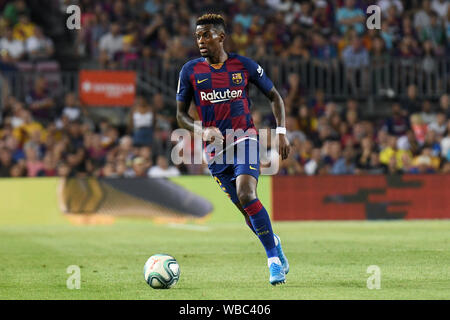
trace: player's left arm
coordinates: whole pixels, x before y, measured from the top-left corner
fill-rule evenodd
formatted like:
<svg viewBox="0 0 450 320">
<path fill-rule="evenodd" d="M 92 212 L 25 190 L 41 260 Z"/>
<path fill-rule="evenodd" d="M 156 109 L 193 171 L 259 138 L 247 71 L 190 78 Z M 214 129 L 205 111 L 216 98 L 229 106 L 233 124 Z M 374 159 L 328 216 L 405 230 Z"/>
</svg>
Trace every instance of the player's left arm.
<svg viewBox="0 0 450 320">
<path fill-rule="evenodd" d="M 290 145 L 288 140 L 286 137 L 286 131 L 285 108 L 283 100 L 281 96 L 269 78 L 264 71 L 263 68 L 251 59 L 242 58 L 250 74 L 250 81 L 256 85 L 262 93 L 263 92 L 271 102 L 271 108 L 276 120 L 277 125 L 278 151 L 283 160 L 287 159 L 290 151 Z"/>
<path fill-rule="evenodd" d="M 286 128 L 285 111 L 284 103 L 282 98 L 277 90 L 274 85 L 271 90 L 265 94 L 269 99 L 271 101 L 271 105 L 272 111 L 276 120 L 277 128 L 277 135 L 279 143 L 278 151 L 281 156 L 283 160 L 287 159 L 290 151 L 290 145 L 288 139 L 287 140 L 285 129 L 283 132 L 281 128 Z"/>
</svg>

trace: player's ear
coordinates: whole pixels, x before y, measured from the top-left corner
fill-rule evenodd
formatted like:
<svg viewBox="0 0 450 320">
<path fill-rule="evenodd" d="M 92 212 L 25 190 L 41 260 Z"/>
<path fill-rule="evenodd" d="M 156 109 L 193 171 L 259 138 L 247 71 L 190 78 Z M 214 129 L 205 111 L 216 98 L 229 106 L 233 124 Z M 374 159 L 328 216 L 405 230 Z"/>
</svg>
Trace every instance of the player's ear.
<svg viewBox="0 0 450 320">
<path fill-rule="evenodd" d="M 224 31 L 222 30 L 219 31 L 219 36 L 220 42 L 224 42 L 226 37 L 226 35 Z"/>
</svg>

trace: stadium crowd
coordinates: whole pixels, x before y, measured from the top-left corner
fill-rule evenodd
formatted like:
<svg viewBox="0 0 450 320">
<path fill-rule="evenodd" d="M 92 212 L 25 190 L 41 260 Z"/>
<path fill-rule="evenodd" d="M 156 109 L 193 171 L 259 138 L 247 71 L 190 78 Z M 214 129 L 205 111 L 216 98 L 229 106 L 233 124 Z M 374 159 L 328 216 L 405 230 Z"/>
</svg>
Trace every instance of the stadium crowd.
<svg viewBox="0 0 450 320">
<path fill-rule="evenodd" d="M 222 12 L 229 24 L 228 49 L 255 59 L 274 55 L 282 59 L 299 59 L 321 61 L 341 59 L 348 65 L 356 68 L 370 63 L 373 57 L 386 58 L 390 56 L 433 58 L 449 56 L 450 48 L 450 6 L 446 0 L 421 1 L 377 0 L 383 13 L 381 30 L 365 29 L 366 7 L 375 1 L 337 0 L 284 1 L 280 0 L 234 1 L 189 1 L 135 0 L 119 1 L 79 0 L 82 11 L 82 27 L 76 37 L 76 48 L 80 56 L 98 63 L 101 68 L 143 67 L 157 63 L 170 64 L 172 60 L 185 60 L 199 55 L 191 34 L 198 13 L 209 11 Z M 33 86 L 25 97 L 14 97 L 5 90 L 0 129 L 0 177 L 70 176 L 133 177 L 207 173 L 205 165 L 172 165 L 170 159 L 171 149 L 170 134 L 177 126 L 174 113 L 169 112 L 163 95 L 139 96 L 129 113 L 126 127 L 115 127 L 107 118 L 94 122 L 87 109 L 78 100 L 76 93 L 67 91 L 63 99 L 53 96 L 45 78 L 37 77 Z M 327 99 L 322 91 L 305 92 L 298 74 L 290 74 L 284 87 L 280 88 L 286 103 L 288 137 L 292 146 L 289 158 L 281 163 L 280 174 L 363 174 L 450 173 L 450 98 L 444 93 L 437 101 L 420 98 L 416 83 L 409 84 L 407 98 L 391 102 L 390 116 L 376 119 L 363 117 L 362 102 L 349 97 L 342 103 Z M 26 0 L 13 0 L 4 4 L 0 22 L 0 70 L 6 70 L 20 61 L 41 61 L 51 58 L 55 49 L 53 43 L 29 17 Z M 258 129 L 275 127 L 273 116 L 263 113 L 255 106 L 252 117 Z M 60 0 L 62 10 L 74 2 Z M 273 151 L 269 158 L 277 155 Z"/>
<path fill-rule="evenodd" d="M 198 13 L 210 11 L 221 12 L 228 23 L 228 50 L 250 56 L 256 60 L 269 56 L 274 56 L 286 59 L 300 58 L 305 60 L 314 59 L 321 61 L 340 58 L 351 67 L 368 64 L 371 57 L 381 57 L 396 56 L 405 58 L 430 56 L 441 57 L 449 53 L 450 25 L 450 7 L 447 0 L 402 1 L 394 0 L 367 1 L 363 0 L 322 0 L 296 1 L 292 0 L 218 1 L 211 0 L 197 1 L 182 0 L 178 1 L 148 0 L 144 1 L 136 0 L 120 1 L 80 0 L 83 27 L 78 35 L 77 41 L 80 54 L 96 59 L 103 68 L 111 68 L 151 64 L 152 58 L 162 59 L 166 65 L 177 59 L 185 60 L 198 55 L 192 35 Z M 369 30 L 365 27 L 367 6 L 377 3 L 382 11 L 381 30 Z"/>
</svg>

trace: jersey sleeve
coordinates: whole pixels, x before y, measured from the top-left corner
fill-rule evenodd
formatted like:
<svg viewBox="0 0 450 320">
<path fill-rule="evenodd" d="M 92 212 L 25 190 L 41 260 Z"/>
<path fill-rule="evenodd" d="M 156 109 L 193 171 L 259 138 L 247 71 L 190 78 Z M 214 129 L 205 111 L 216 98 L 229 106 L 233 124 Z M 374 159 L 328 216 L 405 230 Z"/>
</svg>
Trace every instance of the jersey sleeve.
<svg viewBox="0 0 450 320">
<path fill-rule="evenodd" d="M 185 64 L 181 70 L 179 76 L 177 91 L 176 98 L 177 101 L 181 101 L 185 102 L 190 103 L 191 100 L 193 95 L 193 90 L 191 82 L 189 80 L 189 75 L 187 66 Z"/>
<path fill-rule="evenodd" d="M 244 59 L 240 60 L 244 63 L 246 69 L 248 70 L 250 77 L 250 82 L 251 82 L 257 86 L 264 94 L 267 94 L 273 87 L 274 86 L 272 82 L 266 74 L 264 70 L 261 66 L 251 59 L 242 57 Z"/>
</svg>

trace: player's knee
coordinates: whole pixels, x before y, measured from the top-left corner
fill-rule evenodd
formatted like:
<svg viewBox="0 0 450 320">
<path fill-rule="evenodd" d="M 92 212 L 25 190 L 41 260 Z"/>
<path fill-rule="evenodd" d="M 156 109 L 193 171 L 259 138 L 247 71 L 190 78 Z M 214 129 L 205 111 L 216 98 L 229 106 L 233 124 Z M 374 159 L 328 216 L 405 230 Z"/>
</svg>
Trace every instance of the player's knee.
<svg viewBox="0 0 450 320">
<path fill-rule="evenodd" d="M 243 207 L 244 206 L 252 201 L 256 199 L 256 193 L 254 192 L 255 191 L 243 189 L 245 190 L 239 190 L 238 193 L 238 198 Z"/>
</svg>

